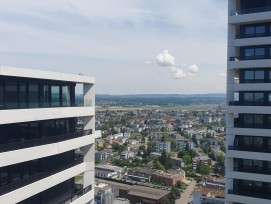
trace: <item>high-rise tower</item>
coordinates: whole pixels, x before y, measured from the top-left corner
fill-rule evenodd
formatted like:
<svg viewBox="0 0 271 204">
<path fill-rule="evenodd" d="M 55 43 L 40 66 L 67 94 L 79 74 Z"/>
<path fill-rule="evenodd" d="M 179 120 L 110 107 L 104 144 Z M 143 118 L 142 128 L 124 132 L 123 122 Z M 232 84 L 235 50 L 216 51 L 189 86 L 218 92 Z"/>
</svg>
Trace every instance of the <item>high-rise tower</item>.
<svg viewBox="0 0 271 204">
<path fill-rule="evenodd" d="M 227 145 L 228 147 L 226 155 L 226 204 L 267 204 L 271 203 L 271 0 L 229 0 L 228 37 L 227 89 Z"/>
<path fill-rule="evenodd" d="M 22 204 L 40 204 L 47 203 L 58 204 L 71 203 L 75 204 L 80 203 L 84 204 L 93 202 L 94 194 L 93 186 L 94 182 L 94 158 L 95 106 L 94 78 L 85 76 L 42 71 L 0 66 L 0 203 L 11 204 L 17 203 Z M 81 89 L 80 102 L 76 103 L 76 86 L 80 84 Z M 82 182 L 75 186 L 75 176 Z"/>
</svg>

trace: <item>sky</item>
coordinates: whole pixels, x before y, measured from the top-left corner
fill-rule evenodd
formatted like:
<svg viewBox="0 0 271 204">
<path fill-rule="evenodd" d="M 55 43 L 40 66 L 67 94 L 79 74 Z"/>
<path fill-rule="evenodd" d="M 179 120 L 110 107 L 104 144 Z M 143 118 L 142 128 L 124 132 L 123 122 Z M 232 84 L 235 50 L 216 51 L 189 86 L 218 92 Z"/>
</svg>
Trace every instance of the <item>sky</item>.
<svg viewBox="0 0 271 204">
<path fill-rule="evenodd" d="M 225 93 L 226 87 L 227 14 L 227 1 L 223 0 L 92 0 L 10 0 L 8 1 L 0 1 L 0 65 L 37 69 L 92 76 L 96 77 L 96 93 L 101 94 L 186 94 Z"/>
</svg>

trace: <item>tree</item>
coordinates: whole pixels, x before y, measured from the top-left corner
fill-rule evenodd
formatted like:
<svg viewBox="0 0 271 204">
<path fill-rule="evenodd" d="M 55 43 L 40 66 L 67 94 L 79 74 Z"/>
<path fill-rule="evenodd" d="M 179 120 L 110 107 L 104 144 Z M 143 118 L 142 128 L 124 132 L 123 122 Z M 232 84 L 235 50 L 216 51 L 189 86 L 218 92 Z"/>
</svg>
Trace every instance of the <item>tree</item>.
<svg viewBox="0 0 271 204">
<path fill-rule="evenodd" d="M 184 150 L 180 150 L 182 151 L 179 151 L 178 156 L 179 158 L 183 158 L 183 156 L 188 154 L 188 152 Z"/>
<path fill-rule="evenodd" d="M 224 167 L 225 158 L 223 154 L 221 153 L 220 152 L 217 156 L 216 160 L 218 164 L 220 167 Z"/>
<path fill-rule="evenodd" d="M 176 140 L 171 140 L 171 149 L 174 151 L 177 149 Z"/>
<path fill-rule="evenodd" d="M 197 156 L 197 152 L 193 150 L 191 150 L 190 149 L 189 154 L 191 158 L 195 158 Z"/>
<path fill-rule="evenodd" d="M 139 151 L 143 151 L 142 152 L 146 150 L 146 149 L 145 145 L 141 145 L 140 147 L 139 145 Z"/>
<path fill-rule="evenodd" d="M 170 193 L 170 197 L 169 195 L 171 203 L 175 203 L 175 200 L 179 199 L 181 195 L 180 192 L 176 186 L 172 186 L 171 192 Z"/>
<path fill-rule="evenodd" d="M 171 204 L 170 199 L 168 197 L 164 197 L 160 200 L 160 204 Z M 174 201 L 174 203 L 175 203 L 175 202 Z"/>
<path fill-rule="evenodd" d="M 198 164 L 196 170 L 196 172 L 201 174 L 204 175 L 209 175 L 211 171 L 210 167 L 208 165 L 202 164 Z"/>
<path fill-rule="evenodd" d="M 191 157 L 188 155 L 184 155 L 182 158 L 182 159 L 186 165 L 191 163 L 192 161 Z"/>
<path fill-rule="evenodd" d="M 159 162 L 161 161 L 155 160 L 153 163 L 153 168 L 156 169 L 165 171 L 165 167 Z"/>
<path fill-rule="evenodd" d="M 177 186 L 180 190 L 181 189 L 183 188 L 183 183 L 181 181 L 177 181 Z"/>
<path fill-rule="evenodd" d="M 125 148 L 125 145 L 113 144 L 112 146 L 113 150 L 118 151 L 120 153 L 125 150 L 126 146 Z"/>
<path fill-rule="evenodd" d="M 173 165 L 170 154 L 167 154 L 166 151 L 162 151 L 161 156 L 159 159 L 160 163 L 166 168 L 164 169 L 170 169 Z"/>
</svg>

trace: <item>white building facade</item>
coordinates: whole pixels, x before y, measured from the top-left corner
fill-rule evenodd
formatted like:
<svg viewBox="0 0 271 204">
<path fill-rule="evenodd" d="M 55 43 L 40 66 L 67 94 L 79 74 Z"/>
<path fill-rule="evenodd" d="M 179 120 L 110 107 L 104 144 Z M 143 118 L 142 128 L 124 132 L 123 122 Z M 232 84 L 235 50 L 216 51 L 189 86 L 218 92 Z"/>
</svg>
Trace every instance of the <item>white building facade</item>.
<svg viewBox="0 0 271 204">
<path fill-rule="evenodd" d="M 271 117 L 271 34 L 271 0 L 228 0 L 229 9 L 228 26 L 228 52 L 227 75 L 227 123 L 226 128 L 227 140 L 226 167 L 226 204 L 254 204 L 256 203 L 267 204 L 271 203 Z"/>
<path fill-rule="evenodd" d="M 1 66 L 0 69 L 0 178 L 0 203 L 11 204 L 17 203 L 19 204 L 60 203 L 94 203 L 94 192 L 93 188 L 94 182 L 95 129 L 95 93 L 94 89 L 95 79 L 91 77 L 35 70 Z M 81 188 L 75 188 L 75 177 L 79 175 L 83 177 Z M 78 102 L 75 90 L 79 83 L 82 88 L 82 94 Z M 83 153 L 79 155 L 74 152 L 80 148 Z"/>
</svg>

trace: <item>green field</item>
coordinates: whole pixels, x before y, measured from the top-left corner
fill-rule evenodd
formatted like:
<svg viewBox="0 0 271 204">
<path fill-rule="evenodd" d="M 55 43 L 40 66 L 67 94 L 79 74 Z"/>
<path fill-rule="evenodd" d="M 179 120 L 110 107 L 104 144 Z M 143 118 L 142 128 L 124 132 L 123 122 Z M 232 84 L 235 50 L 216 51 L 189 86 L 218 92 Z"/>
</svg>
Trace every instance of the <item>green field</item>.
<svg viewBox="0 0 271 204">
<path fill-rule="evenodd" d="M 96 108 L 96 111 L 108 111 L 106 110 L 113 111 L 119 111 L 117 110 L 126 111 L 130 111 L 142 109 L 149 110 L 157 110 L 155 109 L 164 110 L 186 110 L 191 111 L 198 110 L 202 110 L 204 111 L 209 110 L 218 106 L 217 104 L 194 104 L 196 105 L 178 106 L 172 106 L 156 107 L 152 106 L 134 107 L 122 107 L 104 108 Z"/>
</svg>

